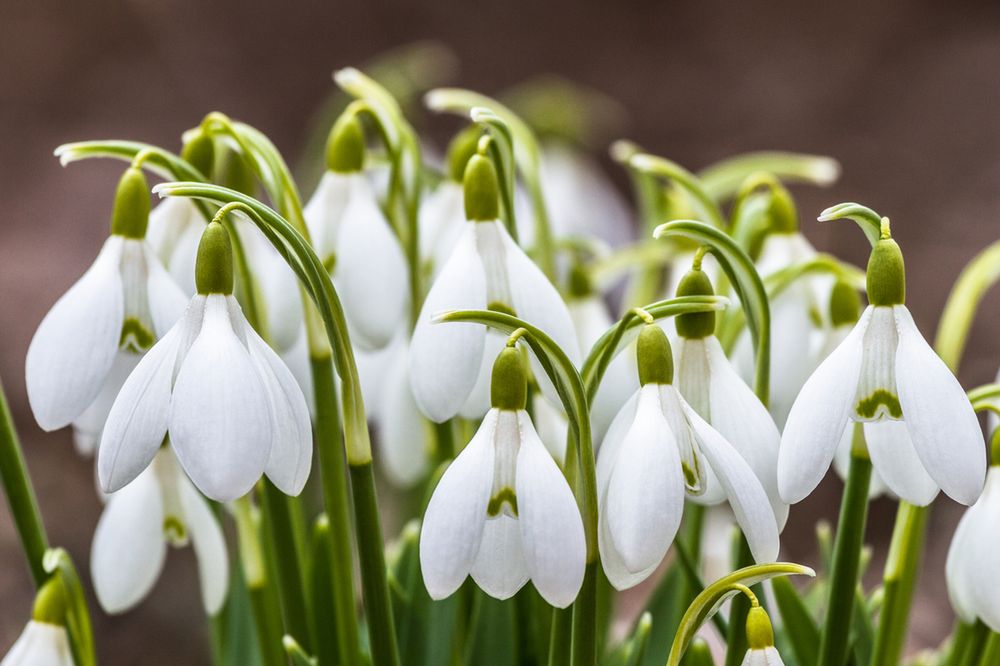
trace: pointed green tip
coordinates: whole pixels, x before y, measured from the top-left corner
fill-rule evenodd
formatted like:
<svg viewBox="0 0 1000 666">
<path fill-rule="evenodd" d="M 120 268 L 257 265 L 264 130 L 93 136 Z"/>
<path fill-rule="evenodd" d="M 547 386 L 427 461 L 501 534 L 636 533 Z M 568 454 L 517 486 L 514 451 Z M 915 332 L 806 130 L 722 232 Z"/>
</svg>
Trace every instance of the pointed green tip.
<svg viewBox="0 0 1000 666">
<path fill-rule="evenodd" d="M 896 241 L 888 237 L 883 237 L 875 245 L 871 253 L 867 268 L 866 281 L 869 302 L 875 306 L 891 306 L 905 303 L 905 269 L 903 256 L 900 248 Z"/>
<path fill-rule="evenodd" d="M 675 319 L 675 324 L 678 335 L 687 339 L 700 339 L 713 335 L 716 327 L 716 314 L 713 310 L 709 312 L 690 313 L 678 315 Z M 703 270 L 697 269 L 691 269 L 685 274 L 678 285 L 676 296 L 680 297 L 691 296 L 711 296 L 715 294 L 711 281 Z"/>
<path fill-rule="evenodd" d="M 34 621 L 63 626 L 65 620 L 67 605 L 63 584 L 57 575 L 53 575 L 44 583 L 37 593 L 35 598 L 32 615 Z"/>
<path fill-rule="evenodd" d="M 746 624 L 746 631 L 747 639 L 750 649 L 755 650 L 761 650 L 774 646 L 774 639 L 772 626 L 767 612 L 759 606 L 754 606 L 748 612 Z"/>
<path fill-rule="evenodd" d="M 469 159 L 465 169 L 463 183 L 466 218 L 471 221 L 491 221 L 499 219 L 499 185 L 496 170 L 489 158 L 476 154 Z"/>
<path fill-rule="evenodd" d="M 515 347 L 505 347 L 498 356 L 493 367 L 491 385 L 491 406 L 498 409 L 515 411 L 525 409 L 527 397 L 527 374 L 520 351 Z"/>
<path fill-rule="evenodd" d="M 359 121 L 354 113 L 349 113 L 341 116 L 336 122 L 330 132 L 326 147 L 326 160 L 328 169 L 338 173 L 354 173 L 363 169 L 366 148 L 363 132 Z"/>
<path fill-rule="evenodd" d="M 185 143 L 182 149 L 181 156 L 183 159 L 193 166 L 203 175 L 207 177 L 211 177 L 215 158 L 215 149 L 213 139 L 207 133 L 201 132 Z"/>
<path fill-rule="evenodd" d="M 150 188 L 141 168 L 129 167 L 124 173 L 119 181 L 116 192 L 111 221 L 111 233 L 129 238 L 141 240 L 145 238 L 151 206 L 150 201 Z"/>
<path fill-rule="evenodd" d="M 449 146 L 447 155 L 448 167 L 447 177 L 458 183 L 462 183 L 467 165 L 470 159 L 477 154 L 479 140 L 482 133 L 478 125 L 470 125 L 454 136 Z"/>
<path fill-rule="evenodd" d="M 639 336 L 637 346 L 637 362 L 640 385 L 644 386 L 649 383 L 658 384 L 672 384 L 674 370 L 671 346 L 666 335 L 657 324 L 645 324 Z"/>
<path fill-rule="evenodd" d="M 213 221 L 206 227 L 199 244 L 196 261 L 195 280 L 198 293 L 202 295 L 217 294 L 229 295 L 233 293 L 234 280 L 233 275 L 233 261 L 231 241 L 228 232 L 220 222 Z"/>
</svg>

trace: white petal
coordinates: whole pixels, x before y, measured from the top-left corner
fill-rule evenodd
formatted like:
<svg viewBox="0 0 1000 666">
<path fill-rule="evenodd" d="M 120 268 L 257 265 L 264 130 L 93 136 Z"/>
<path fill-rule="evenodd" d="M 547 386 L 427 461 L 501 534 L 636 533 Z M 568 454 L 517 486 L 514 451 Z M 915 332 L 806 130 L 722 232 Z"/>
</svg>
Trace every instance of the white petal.
<svg viewBox="0 0 1000 666">
<path fill-rule="evenodd" d="M 864 428 L 865 424 L 850 421 L 843 434 L 834 457 L 833 465 L 835 470 L 842 480 L 846 481 L 849 469 L 854 430 L 857 425 Z M 868 496 L 870 500 L 891 492 L 882 478 L 878 470 L 872 467 Z"/>
<path fill-rule="evenodd" d="M 529 572 L 523 552 L 521 529 L 518 520 L 501 513 L 496 517 L 487 519 L 484 526 L 481 541 L 481 545 L 471 568 L 471 574 L 476 583 L 489 595 L 500 600 L 510 599 L 529 580 Z"/>
<path fill-rule="evenodd" d="M 225 601 L 229 582 L 229 569 L 225 539 L 220 525 L 208 504 L 184 475 L 178 470 L 178 489 L 185 522 L 197 559 L 203 605 L 209 615 L 215 615 L 222 607 Z"/>
<path fill-rule="evenodd" d="M 976 523 L 973 507 L 966 511 L 962 517 L 952 538 L 947 557 L 945 570 L 948 594 L 952 607 L 961 620 L 970 624 L 977 620 L 976 604 L 976 588 L 978 583 L 972 555 L 975 537 Z"/>
<path fill-rule="evenodd" d="M 343 214 L 349 200 L 349 194 L 351 187 L 351 179 L 335 172 L 326 171 L 321 179 L 313 195 L 305 207 L 303 212 L 310 234 L 312 244 L 321 260 L 325 262 L 337 254 L 337 241 Z"/>
<path fill-rule="evenodd" d="M 782 501 L 777 489 L 777 461 L 780 442 L 780 434 L 770 414 L 754 393 L 741 379 L 725 355 L 718 341 L 713 335 L 703 340 L 710 373 L 709 388 L 710 415 L 700 414 L 735 448 L 750 466 L 767 493 L 779 530 L 784 527 L 788 514 L 788 505 Z"/>
<path fill-rule="evenodd" d="M 701 450 L 721 485 L 745 536 L 755 559 L 759 563 L 776 561 L 779 549 L 779 537 L 775 516 L 763 487 L 749 465 L 731 444 L 687 405 L 685 411 L 696 433 Z"/>
<path fill-rule="evenodd" d="M 778 486 L 781 497 L 786 503 L 796 503 L 806 497 L 818 484 L 829 467 L 848 420 L 852 407 L 861 367 L 863 337 L 872 312 L 869 306 L 851 333 L 837 349 L 824 360 L 803 387 L 791 410 L 782 436 L 778 460 Z"/>
<path fill-rule="evenodd" d="M 166 543 L 163 532 L 164 516 L 161 489 L 154 468 L 149 468 L 131 483 L 110 496 L 96 528 L 91 553 L 91 574 L 97 598 L 105 611 L 112 614 L 127 611 L 144 598 L 158 579 L 165 559 Z"/>
<path fill-rule="evenodd" d="M 899 344 L 896 354 L 896 374 L 898 395 L 913 446 L 932 479 L 953 499 L 967 505 L 974 503 L 982 491 L 986 470 L 986 449 L 979 423 L 965 392 L 953 374 L 921 336 L 905 306 L 894 306 L 894 312 L 899 335 Z"/>
<path fill-rule="evenodd" d="M 184 341 L 200 328 L 201 301 L 193 301 L 185 317 L 146 353 L 124 383 L 108 415 L 104 428 L 98 455 L 98 475 L 102 489 L 106 492 L 114 492 L 124 487 L 149 465 L 167 434 L 174 369 Z"/>
<path fill-rule="evenodd" d="M 78 452 L 85 455 L 92 455 L 97 449 L 105 423 L 112 407 L 123 385 L 142 357 L 130 351 L 123 350 L 118 353 L 98 396 L 92 404 L 78 417 L 72 422 L 74 439 Z"/>
<path fill-rule="evenodd" d="M 193 200 L 182 197 L 167 197 L 159 202 L 151 212 L 145 239 L 148 245 L 159 258 L 162 264 L 168 263 L 175 247 L 180 238 L 189 225 L 199 223 L 200 214 L 194 204 Z"/>
<path fill-rule="evenodd" d="M 567 444 L 568 430 L 568 421 L 565 412 L 553 406 L 537 393 L 532 396 L 532 406 L 533 422 L 539 437 L 550 454 L 561 467 L 564 463 Z"/>
<path fill-rule="evenodd" d="M 606 492 L 606 525 L 615 547 L 629 571 L 637 572 L 659 563 L 666 553 L 678 529 L 684 505 L 684 483 L 676 441 L 661 411 L 657 384 L 648 384 L 641 389 L 633 423 L 622 441 Z"/>
<path fill-rule="evenodd" d="M 344 212 L 338 240 L 336 260 L 333 276 L 355 344 L 363 348 L 376 349 L 387 345 L 400 327 L 404 326 L 408 297 L 408 272 L 405 258 L 399 242 L 377 205 L 374 194 L 362 175 L 353 180 L 349 204 Z"/>
<path fill-rule="evenodd" d="M 179 285 L 173 280 L 151 248 L 147 244 L 143 244 L 143 250 L 147 271 L 147 292 L 148 304 L 156 335 L 161 338 L 180 319 L 184 312 L 189 300 Z"/>
<path fill-rule="evenodd" d="M 960 608 L 965 606 L 994 631 L 1000 630 L 1000 596 L 996 595 L 1000 583 L 1000 568 L 997 561 L 1000 556 L 1000 533 L 996 528 L 1000 515 L 1000 469 L 992 467 L 983 493 L 975 505 L 966 512 L 959 529 L 962 534 L 956 533 L 955 555 L 959 576 L 965 578 L 956 590 Z"/>
<path fill-rule="evenodd" d="M 74 662 L 68 639 L 68 634 L 63 626 L 31 620 L 4 658 L 0 662 L 0 666 L 73 666 Z"/>
<path fill-rule="evenodd" d="M 419 239 L 421 260 L 431 262 L 432 274 L 436 274 L 451 252 L 465 225 L 466 220 L 464 210 L 464 192 L 461 184 L 446 179 L 430 194 L 423 199 L 419 215 L 420 229 Z"/>
<path fill-rule="evenodd" d="M 29 346 L 25 366 L 27 392 L 30 405 L 37 421 L 44 430 L 50 431 L 66 426 L 94 402 L 113 363 L 119 344 L 124 316 L 123 289 L 119 268 L 123 248 L 122 237 L 112 236 L 105 243 L 91 267 L 55 304 L 42 321 Z"/>
<path fill-rule="evenodd" d="M 578 506 L 568 483 L 539 438 L 527 414 L 522 411 L 517 415 L 521 433 L 521 446 L 517 459 L 516 488 L 524 556 L 532 582 L 543 598 L 555 607 L 566 608 L 576 597 L 583 582 L 586 554 L 586 547 L 583 525 Z"/>
<path fill-rule="evenodd" d="M 292 349 L 304 332 L 304 317 L 302 296 L 297 277 L 284 260 L 269 243 L 264 243 L 259 262 L 262 266 L 261 275 L 261 284 L 267 311 L 268 338 L 278 353 L 285 353 Z"/>
<path fill-rule="evenodd" d="M 871 461 L 888 487 L 899 497 L 912 504 L 919 506 L 927 506 L 938 494 L 938 486 L 924 468 L 913 446 L 906 422 L 889 420 L 864 424 L 864 432 Z"/>
<path fill-rule="evenodd" d="M 204 228 L 203 224 L 198 223 L 189 225 L 180 236 L 166 265 L 170 275 L 186 294 L 193 295 L 197 293 L 195 282 L 195 267 L 197 255 L 197 251 Z"/>
<path fill-rule="evenodd" d="M 420 540 L 420 562 L 425 585 L 432 599 L 443 599 L 456 591 L 471 570 L 482 542 L 492 484 L 494 459 L 493 436 L 497 426 L 498 412 L 494 410 L 488 413 L 475 436 L 446 470 L 434 491 L 425 513 Z"/>
<path fill-rule="evenodd" d="M 310 472 L 312 460 L 312 432 L 310 416 L 306 401 L 297 382 L 289 369 L 277 355 L 249 325 L 245 330 L 248 351 L 267 392 L 272 411 L 273 436 L 269 457 L 265 471 L 269 479 L 285 494 L 296 496 L 301 492 Z M 230 312 L 239 307 L 233 298 L 230 302 Z"/>
<path fill-rule="evenodd" d="M 622 442 L 634 422 L 640 391 L 636 390 L 621 408 L 610 425 L 606 434 L 598 449 L 596 465 L 596 473 L 599 498 L 604 494 L 619 453 Z"/>
<path fill-rule="evenodd" d="M 220 501 L 230 501 L 247 493 L 262 474 L 269 458 L 273 433 L 267 392 L 246 348 L 242 345 L 233 329 L 225 295 L 207 295 L 204 319 L 201 330 L 180 367 L 174 387 L 169 420 L 170 438 L 179 461 L 195 485 L 208 497 Z"/>
<path fill-rule="evenodd" d="M 411 487 L 426 476 L 431 443 L 429 439 L 430 427 L 420 412 L 413 397 L 408 372 L 408 345 L 402 340 L 395 351 L 392 365 L 388 366 L 383 389 L 379 423 L 379 437 L 381 460 L 389 477 L 402 487 Z"/>
<path fill-rule="evenodd" d="M 505 347 L 507 336 L 494 329 L 487 329 L 480 367 L 475 384 L 458 414 L 462 417 L 471 420 L 479 420 L 491 407 L 492 368 L 499 354 Z"/>
<path fill-rule="evenodd" d="M 481 366 L 486 333 L 485 327 L 471 323 L 432 323 L 431 318 L 442 311 L 467 308 L 482 309 L 486 308 L 486 284 L 484 270 L 476 249 L 475 223 L 468 223 L 451 256 L 431 288 L 424 303 L 411 341 L 410 378 L 415 399 L 422 412 L 433 421 L 442 422 L 456 415 L 475 385 Z"/>
</svg>

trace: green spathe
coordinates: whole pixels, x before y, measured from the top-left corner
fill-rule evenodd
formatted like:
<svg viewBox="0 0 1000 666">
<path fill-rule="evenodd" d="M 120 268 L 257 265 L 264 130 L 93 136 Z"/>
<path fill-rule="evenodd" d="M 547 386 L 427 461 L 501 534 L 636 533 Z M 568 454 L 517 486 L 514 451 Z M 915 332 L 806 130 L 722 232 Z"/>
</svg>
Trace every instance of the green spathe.
<svg viewBox="0 0 1000 666">
<path fill-rule="evenodd" d="M 365 154 L 365 143 L 364 136 L 360 123 L 354 113 L 346 113 L 337 120 L 330 132 L 326 147 L 326 158 L 327 168 L 331 171 L 339 173 L 353 173 L 361 171 L 363 167 Z"/>
<path fill-rule="evenodd" d="M 503 349 L 495 361 L 492 372 L 491 391 L 491 406 L 498 409 L 515 411 L 525 409 L 527 397 L 527 374 L 521 353 L 516 347 L 508 346 Z"/>
<path fill-rule="evenodd" d="M 773 629 L 767 612 L 759 606 L 753 606 L 748 612 L 746 624 L 746 634 L 749 647 L 753 650 L 762 650 L 774 646 Z"/>
<path fill-rule="evenodd" d="M 716 314 L 713 310 L 709 312 L 682 314 L 675 318 L 676 329 L 679 336 L 688 339 L 701 339 L 714 334 L 716 323 Z M 686 273 L 678 285 L 676 297 L 692 296 L 714 296 L 714 290 L 711 282 L 707 275 L 699 268 L 694 268 Z"/>
<path fill-rule="evenodd" d="M 497 173 L 493 164 L 488 158 L 478 154 L 470 158 L 465 169 L 463 184 L 464 190 L 464 198 L 466 218 L 471 221 L 493 221 L 499 219 L 499 189 Z"/>
<path fill-rule="evenodd" d="M 118 184 L 113 209 L 110 233 L 132 239 L 141 240 L 145 238 L 150 210 L 150 187 L 140 167 L 129 167 L 122 176 Z"/>
<path fill-rule="evenodd" d="M 890 306 L 903 304 L 905 300 L 905 272 L 903 256 L 898 245 L 888 234 L 888 227 L 886 223 L 883 236 L 876 244 L 871 253 L 867 268 L 867 290 L 870 303 L 875 306 Z"/>
<path fill-rule="evenodd" d="M 666 335 L 656 323 L 644 325 L 638 339 L 637 348 L 637 362 L 640 385 L 644 386 L 649 383 L 660 384 L 671 384 L 673 379 L 673 363 L 671 347 Z"/>
<path fill-rule="evenodd" d="M 213 221 L 208 225 L 203 233 L 198 249 L 196 262 L 195 277 L 197 292 L 202 295 L 215 294 L 231 295 L 233 291 L 233 261 L 231 240 L 228 232 L 222 224 L 217 221 Z"/>
</svg>

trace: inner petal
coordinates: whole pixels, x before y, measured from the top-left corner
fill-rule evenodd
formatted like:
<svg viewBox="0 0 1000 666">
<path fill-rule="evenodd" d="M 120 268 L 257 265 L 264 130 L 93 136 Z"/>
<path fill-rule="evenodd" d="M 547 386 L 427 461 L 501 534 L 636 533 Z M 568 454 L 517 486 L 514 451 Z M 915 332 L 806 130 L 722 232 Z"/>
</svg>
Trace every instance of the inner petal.
<svg viewBox="0 0 1000 666">
<path fill-rule="evenodd" d="M 686 492 L 694 497 L 703 494 L 707 487 L 707 477 L 705 464 L 697 445 L 693 431 L 683 412 L 679 397 L 675 388 L 671 385 L 662 385 L 660 389 L 661 406 L 668 424 L 678 446 Z"/>
<path fill-rule="evenodd" d="M 881 421 L 886 419 L 901 420 L 903 415 L 897 392 L 895 370 L 895 355 L 898 344 L 898 335 L 891 307 L 874 307 L 869 326 L 865 333 L 860 377 L 851 416 L 856 421 Z"/>
<path fill-rule="evenodd" d="M 497 424 L 494 439 L 494 472 L 490 498 L 487 510 L 488 517 L 493 518 L 502 515 L 517 519 L 518 511 L 515 480 L 517 456 L 520 448 L 520 434 L 516 411 L 502 410 L 498 414 Z"/>
<path fill-rule="evenodd" d="M 148 291 L 147 287 L 148 269 L 141 241 L 126 239 L 123 243 L 123 249 L 120 267 L 122 278 L 124 301 L 124 316 L 119 347 L 140 354 L 151 347 L 156 340 L 154 323 L 148 300 Z"/>
</svg>

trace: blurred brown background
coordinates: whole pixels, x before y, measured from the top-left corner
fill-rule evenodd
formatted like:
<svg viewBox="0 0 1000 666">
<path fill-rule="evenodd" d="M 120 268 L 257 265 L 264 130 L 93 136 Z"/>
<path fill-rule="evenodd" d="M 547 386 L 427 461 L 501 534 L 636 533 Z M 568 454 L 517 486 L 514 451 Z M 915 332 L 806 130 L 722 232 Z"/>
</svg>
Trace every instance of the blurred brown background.
<svg viewBox="0 0 1000 666">
<path fill-rule="evenodd" d="M 949 287 L 963 264 L 984 245 L 1000 237 L 1000 7 L 993 3 L 828 3 L 808 9 L 796 2 L 740 3 L 706 0 L 675 6 L 665 2 L 351 2 L 199 2 L 195 0 L 3 0 L 0 4 L 0 310 L 0 370 L 25 447 L 52 540 L 69 549 L 86 572 L 89 543 L 99 512 L 90 463 L 74 456 L 67 431 L 46 435 L 35 426 L 24 397 L 23 359 L 31 334 L 50 305 L 90 263 L 105 236 L 113 189 L 121 164 L 94 161 L 62 169 L 50 153 L 61 142 L 92 138 L 131 138 L 177 148 L 180 133 L 216 108 L 264 129 L 290 157 L 301 148 L 307 120 L 330 91 L 332 68 L 365 62 L 382 50 L 419 39 L 438 39 L 452 47 L 461 60 L 455 83 L 493 93 L 534 74 L 552 72 L 571 77 L 616 97 L 630 111 L 629 138 L 694 169 L 738 151 L 773 148 L 830 154 L 842 161 L 844 178 L 828 191 L 798 188 L 804 229 L 818 247 L 862 264 L 866 243 L 852 226 L 826 227 L 810 221 L 825 205 L 856 199 L 889 216 L 909 264 L 910 305 L 924 333 L 931 338 Z M 139 610 L 118 618 L 96 617 L 99 650 L 106 663 L 206 664 L 207 645 L 190 550 L 172 552 L 164 578 Z M 958 513 L 956 505 L 941 499 L 931 521 L 928 564 L 918 594 L 912 646 L 935 645 L 951 625 L 943 580 L 943 560 Z M 9 646 L 30 612 L 30 585 L 7 510 L 0 508 L 0 652 Z M 989 298 L 977 322 L 960 378 L 967 387 L 991 380 L 1000 361 L 995 297 Z M 838 482 L 830 479 L 821 492 L 795 508 L 783 541 L 787 558 L 814 562 L 812 524 L 818 515 L 835 517 Z M 893 504 L 881 500 L 873 508 L 868 539 L 878 546 L 873 570 L 879 570 L 891 528 Z"/>
</svg>

